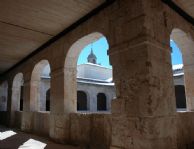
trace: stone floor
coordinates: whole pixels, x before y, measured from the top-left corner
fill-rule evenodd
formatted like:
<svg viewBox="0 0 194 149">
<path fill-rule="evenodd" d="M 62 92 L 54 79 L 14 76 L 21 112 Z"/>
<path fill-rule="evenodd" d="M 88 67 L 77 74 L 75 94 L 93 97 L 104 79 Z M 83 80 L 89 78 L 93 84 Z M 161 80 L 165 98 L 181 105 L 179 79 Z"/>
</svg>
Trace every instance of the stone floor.
<svg viewBox="0 0 194 149">
<path fill-rule="evenodd" d="M 46 138 L 40 137 L 32 134 L 24 133 L 20 131 L 7 128 L 3 126 L 0 126 L 0 132 L 4 132 L 10 130 L 11 130 L 17 133 L 17 134 L 7 138 L 3 140 L 0 140 L 0 149 L 18 149 L 20 145 L 21 146 L 24 143 L 30 139 L 35 139 L 33 140 L 39 141 L 43 143 L 47 144 L 45 148 L 46 149 L 80 149 L 82 148 L 71 146 L 59 144 L 57 144 Z M 33 148 L 27 147 L 23 147 L 26 149 L 31 149 Z M 33 149 L 35 149 L 34 147 Z"/>
</svg>

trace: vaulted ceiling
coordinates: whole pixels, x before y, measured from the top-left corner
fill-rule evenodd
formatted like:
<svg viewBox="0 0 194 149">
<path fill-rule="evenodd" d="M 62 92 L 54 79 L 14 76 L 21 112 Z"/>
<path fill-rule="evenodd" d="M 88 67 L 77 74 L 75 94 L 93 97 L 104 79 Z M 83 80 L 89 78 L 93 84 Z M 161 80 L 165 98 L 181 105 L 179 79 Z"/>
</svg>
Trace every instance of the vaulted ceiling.
<svg viewBox="0 0 194 149">
<path fill-rule="evenodd" d="M 4 72 L 20 61 L 39 47 L 47 41 L 78 20 L 106 1 L 104 0 L 1 0 L 0 3 L 0 73 Z"/>
</svg>

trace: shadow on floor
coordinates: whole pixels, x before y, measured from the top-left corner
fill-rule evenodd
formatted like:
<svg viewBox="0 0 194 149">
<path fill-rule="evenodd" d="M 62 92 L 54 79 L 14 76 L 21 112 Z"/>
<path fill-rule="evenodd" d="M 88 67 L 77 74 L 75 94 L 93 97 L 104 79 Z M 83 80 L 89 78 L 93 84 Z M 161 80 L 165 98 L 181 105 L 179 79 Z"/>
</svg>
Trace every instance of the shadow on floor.
<svg viewBox="0 0 194 149">
<path fill-rule="evenodd" d="M 18 147 L 30 139 L 34 139 L 35 140 L 40 141 L 47 144 L 48 145 L 44 148 L 47 149 L 80 149 L 82 148 L 72 146 L 64 145 L 55 143 L 45 138 L 33 135 L 34 134 L 29 134 L 14 130 L 13 131 L 17 133 L 17 134 L 10 137 L 4 140 L 0 140 L 0 149 L 18 149 Z M 5 131 L 10 130 L 10 129 L 3 126 L 0 126 L 0 132 L 4 132 Z M 27 147 L 26 149 L 28 149 Z"/>
</svg>

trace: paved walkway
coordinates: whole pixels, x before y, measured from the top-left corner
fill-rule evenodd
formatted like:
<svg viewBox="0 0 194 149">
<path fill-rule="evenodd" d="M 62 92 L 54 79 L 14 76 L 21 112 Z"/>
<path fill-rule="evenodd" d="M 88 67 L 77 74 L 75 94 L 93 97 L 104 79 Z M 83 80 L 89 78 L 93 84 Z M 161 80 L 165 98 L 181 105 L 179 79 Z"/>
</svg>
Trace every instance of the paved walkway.
<svg viewBox="0 0 194 149">
<path fill-rule="evenodd" d="M 3 140 L 0 140 L 0 149 L 18 149 L 19 147 L 20 146 L 30 139 L 32 139 L 43 142 L 43 143 L 47 144 L 45 148 L 46 149 L 81 149 L 78 147 L 69 146 L 65 145 L 57 144 L 53 142 L 46 138 L 41 137 L 34 135 L 21 132 L 16 130 L 11 130 L 13 131 L 17 133 L 17 134 L 7 138 Z M 1 126 L 0 127 L 0 132 L 4 132 L 9 130 L 11 129 Z M 26 149 L 34 149 L 34 148 L 24 147 Z M 36 148 L 36 149 L 40 149 L 38 148 Z"/>
</svg>

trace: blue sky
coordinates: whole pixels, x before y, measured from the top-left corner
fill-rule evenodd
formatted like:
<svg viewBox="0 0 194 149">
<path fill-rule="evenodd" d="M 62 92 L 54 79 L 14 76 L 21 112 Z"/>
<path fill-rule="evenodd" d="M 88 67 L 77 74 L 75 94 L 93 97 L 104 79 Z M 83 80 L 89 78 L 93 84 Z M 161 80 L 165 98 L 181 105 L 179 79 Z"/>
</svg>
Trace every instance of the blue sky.
<svg viewBox="0 0 194 149">
<path fill-rule="evenodd" d="M 103 66 L 110 68 L 112 68 L 112 67 L 109 63 L 109 58 L 107 54 L 107 51 L 109 47 L 107 41 L 105 37 L 101 38 L 95 42 L 92 42 L 94 43 L 88 45 L 84 48 L 80 54 L 79 58 L 78 59 L 78 64 L 88 63 L 87 62 L 87 57 L 89 54 L 92 48 L 94 53 L 97 57 L 97 63 L 102 65 Z M 177 45 L 176 44 L 172 39 L 170 43 L 171 44 L 172 50 L 173 51 L 171 55 L 172 57 L 172 63 L 173 65 L 178 64 L 182 64 L 182 57 L 181 52 Z"/>
<path fill-rule="evenodd" d="M 176 43 L 172 40 L 171 39 L 170 43 L 172 50 L 171 56 L 171 60 L 173 65 L 178 64 L 182 64 L 183 63 L 182 58 L 181 50 L 179 49 Z"/>
<path fill-rule="evenodd" d="M 93 51 L 97 58 L 97 63 L 103 66 L 110 68 L 112 68 L 112 67 L 109 63 L 109 56 L 107 55 L 107 51 L 109 48 L 107 41 L 105 37 L 104 37 L 102 38 L 101 38 L 95 42 L 92 42 L 94 43 L 88 45 L 84 48 L 80 54 L 79 58 L 78 59 L 78 64 L 88 63 L 87 62 L 87 58 L 91 51 L 91 47 L 93 50 Z"/>
</svg>

